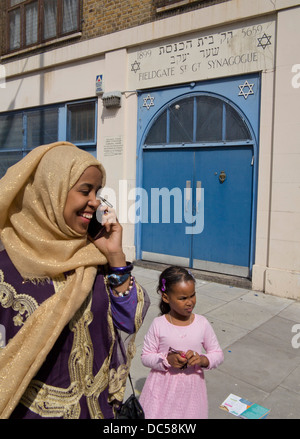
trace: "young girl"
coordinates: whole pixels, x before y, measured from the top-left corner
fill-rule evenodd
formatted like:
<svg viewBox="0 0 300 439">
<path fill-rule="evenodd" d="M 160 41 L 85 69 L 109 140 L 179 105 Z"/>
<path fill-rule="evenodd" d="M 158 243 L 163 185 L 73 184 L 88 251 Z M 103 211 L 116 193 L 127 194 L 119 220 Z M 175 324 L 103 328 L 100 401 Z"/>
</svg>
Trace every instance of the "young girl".
<svg viewBox="0 0 300 439">
<path fill-rule="evenodd" d="M 161 273 L 157 290 L 161 295 L 160 309 L 162 314 L 154 319 L 145 338 L 141 357 L 143 365 L 152 368 L 146 381 L 139 400 L 144 410 L 146 419 L 199 419 L 208 417 L 208 406 L 206 388 L 203 369 L 209 369 L 216 368 L 224 359 L 223 354 L 213 329 L 205 317 L 193 313 L 193 309 L 196 303 L 195 286 L 195 279 L 188 271 L 181 267 L 171 266 Z M 202 355 L 202 348 L 206 350 Z"/>
</svg>

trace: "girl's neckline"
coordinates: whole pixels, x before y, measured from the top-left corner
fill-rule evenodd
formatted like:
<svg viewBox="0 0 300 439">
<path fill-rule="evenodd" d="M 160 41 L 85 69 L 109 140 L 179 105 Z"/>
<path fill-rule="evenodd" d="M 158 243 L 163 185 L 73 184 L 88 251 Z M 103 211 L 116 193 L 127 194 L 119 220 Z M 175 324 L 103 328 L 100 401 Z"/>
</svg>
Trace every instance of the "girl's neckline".
<svg viewBox="0 0 300 439">
<path fill-rule="evenodd" d="M 167 322 L 172 325 L 177 327 L 181 327 L 184 328 L 191 325 L 195 320 L 195 314 L 193 313 L 191 314 L 190 319 L 189 319 L 187 324 L 185 325 L 179 325 L 173 322 L 172 319 L 172 318 L 169 313 L 164 315 Z M 169 319 L 168 320 L 167 315 L 169 315 Z"/>
</svg>

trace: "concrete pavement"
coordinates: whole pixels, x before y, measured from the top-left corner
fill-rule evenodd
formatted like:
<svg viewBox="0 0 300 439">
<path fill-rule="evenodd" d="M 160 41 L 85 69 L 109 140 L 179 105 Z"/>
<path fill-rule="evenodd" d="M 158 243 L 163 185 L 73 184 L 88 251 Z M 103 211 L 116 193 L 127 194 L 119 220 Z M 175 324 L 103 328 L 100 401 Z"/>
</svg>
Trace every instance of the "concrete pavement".
<svg viewBox="0 0 300 439">
<path fill-rule="evenodd" d="M 219 283 L 214 280 L 196 279 L 197 302 L 194 312 L 205 316 L 212 325 L 225 355 L 224 363 L 217 369 L 205 372 L 209 403 L 209 419 L 239 419 L 221 410 L 219 406 L 231 392 L 271 410 L 268 419 L 300 419 L 300 302 L 250 290 L 247 283 L 238 285 L 234 283 L 230 286 Z M 138 281 L 147 291 L 151 301 L 151 305 L 136 339 L 137 352 L 131 364 L 131 375 L 137 396 L 141 391 L 150 370 L 142 365 L 140 357 L 144 336 L 153 320 L 159 313 L 158 305 L 159 297 L 156 291 L 160 270 L 135 265 L 133 273 Z M 125 398 L 132 392 L 129 383 L 126 389 Z"/>
</svg>

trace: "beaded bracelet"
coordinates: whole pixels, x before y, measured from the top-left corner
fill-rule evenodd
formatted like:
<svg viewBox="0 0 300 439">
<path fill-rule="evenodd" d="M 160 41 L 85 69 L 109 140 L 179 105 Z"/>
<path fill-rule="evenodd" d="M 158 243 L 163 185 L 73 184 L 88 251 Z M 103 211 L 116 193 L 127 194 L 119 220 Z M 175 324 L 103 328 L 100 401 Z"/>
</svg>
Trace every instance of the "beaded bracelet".
<svg viewBox="0 0 300 439">
<path fill-rule="evenodd" d="M 109 266 L 109 272 L 111 273 L 115 273 L 119 274 L 124 273 L 130 273 L 133 269 L 133 264 L 129 262 L 126 262 L 126 266 L 120 267 L 113 267 Z"/>
<path fill-rule="evenodd" d="M 115 290 L 116 289 L 112 289 L 112 290 L 115 294 L 116 295 L 119 297 L 123 297 L 129 295 L 130 292 L 133 287 L 133 282 L 134 280 L 132 276 L 131 275 L 130 282 L 128 289 L 125 291 L 120 292 Z"/>
</svg>

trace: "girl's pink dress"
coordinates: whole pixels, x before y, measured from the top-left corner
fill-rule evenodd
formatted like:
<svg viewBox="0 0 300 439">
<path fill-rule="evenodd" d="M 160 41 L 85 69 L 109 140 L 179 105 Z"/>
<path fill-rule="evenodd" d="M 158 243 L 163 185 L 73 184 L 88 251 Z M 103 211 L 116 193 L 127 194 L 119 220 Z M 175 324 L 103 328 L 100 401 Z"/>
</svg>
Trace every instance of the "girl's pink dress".
<svg viewBox="0 0 300 439">
<path fill-rule="evenodd" d="M 224 356 L 212 327 L 204 316 L 195 314 L 193 322 L 187 326 L 177 326 L 168 322 L 165 315 L 155 318 L 146 334 L 141 358 L 143 365 L 151 368 L 139 399 L 144 410 L 146 419 L 204 419 L 208 417 L 208 406 L 206 386 L 203 369 L 198 366 L 188 367 L 182 370 L 171 367 L 166 358 L 170 347 L 174 349 L 186 352 L 190 350 L 205 354 L 209 361 L 209 369 L 215 368 L 222 363 Z"/>
</svg>

